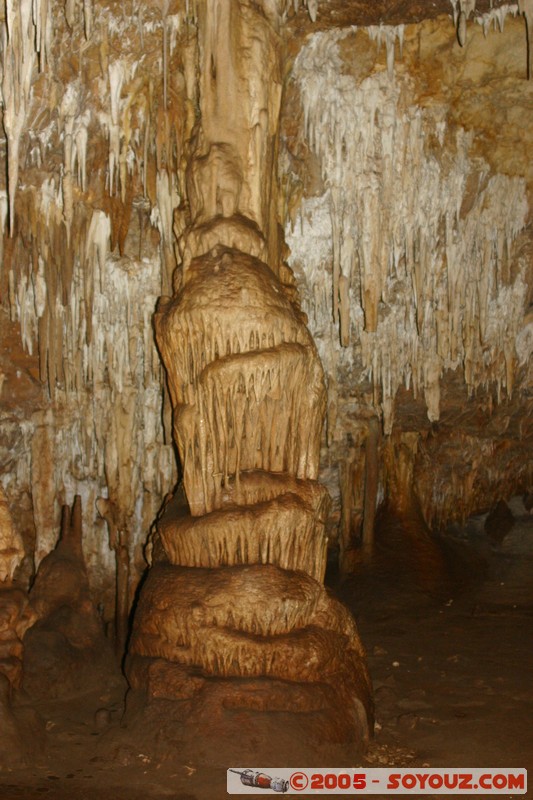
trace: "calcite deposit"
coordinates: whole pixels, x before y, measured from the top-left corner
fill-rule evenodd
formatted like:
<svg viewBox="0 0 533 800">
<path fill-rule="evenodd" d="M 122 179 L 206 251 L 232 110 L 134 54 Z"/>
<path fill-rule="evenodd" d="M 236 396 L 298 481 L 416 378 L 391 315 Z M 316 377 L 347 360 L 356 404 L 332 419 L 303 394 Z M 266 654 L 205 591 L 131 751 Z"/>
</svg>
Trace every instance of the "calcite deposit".
<svg viewBox="0 0 533 800">
<path fill-rule="evenodd" d="M 71 506 L 63 507 L 60 537 L 55 548 L 41 562 L 30 592 L 30 601 L 33 614 L 32 624 L 24 639 L 24 655 L 23 686 L 26 696 L 33 700 L 67 698 L 82 693 L 90 693 L 96 687 L 106 685 L 111 691 L 120 679 L 116 672 L 116 663 L 111 642 L 106 638 L 100 615 L 92 600 L 82 546 L 83 536 L 81 499 L 78 495 Z"/>
<path fill-rule="evenodd" d="M 4 492 L 0 486 L 0 717 L 2 721 L 2 734 L 0 746 L 0 763 L 2 767 L 11 763 L 18 763 L 31 748 L 31 742 L 26 746 L 24 741 L 29 733 L 16 717 L 12 705 L 12 699 L 15 691 L 21 688 L 23 679 L 24 635 L 33 624 L 37 616 L 30 604 L 27 592 L 13 580 L 24 555 L 21 537 L 16 530 Z"/>
<path fill-rule="evenodd" d="M 0 584 L 10 584 L 24 556 L 24 549 L 22 540 L 17 530 L 15 529 L 5 493 L 0 485 Z"/>
<path fill-rule="evenodd" d="M 194 725 L 223 708 L 314 714 L 331 738 L 364 740 L 371 722 L 368 682 L 356 630 L 322 588 L 328 555 L 348 572 L 375 535 L 376 512 L 385 502 L 400 514 L 419 513 L 432 531 L 533 489 L 533 411 L 532 60 L 533 3 L 492 0 L 227 0 L 4 0 L 0 5 L 0 480 L 13 521 L 10 531 L 0 515 L 0 593 L 15 576 L 25 591 L 59 540 L 62 509 L 79 496 L 84 535 L 79 558 L 87 567 L 84 589 L 114 635 L 117 654 L 124 654 L 130 611 L 151 551 L 154 563 L 141 594 L 128 660 L 131 685 L 151 701 L 185 698 Z M 192 622 L 185 630 L 161 599 L 166 593 Z M 246 607 L 258 586 L 261 619 Z M 335 708 L 347 709 L 335 728 Z M 283 597 L 288 608 L 274 625 Z"/>
<path fill-rule="evenodd" d="M 328 598 L 322 586 L 326 559 L 325 526 L 329 497 L 316 481 L 322 420 L 325 409 L 325 387 L 315 348 L 299 314 L 284 295 L 283 288 L 267 265 L 237 250 L 219 248 L 191 262 L 184 286 L 156 319 L 158 342 L 166 365 L 174 411 L 174 431 L 181 456 L 187 505 L 180 508 L 179 497 L 167 507 L 156 528 L 166 557 L 150 571 L 141 593 L 130 642 L 128 676 L 133 687 L 158 695 L 146 673 L 146 659 L 163 660 L 211 679 L 240 678 L 259 679 L 268 695 L 271 680 L 286 681 L 283 711 L 303 713 L 299 698 L 303 684 L 332 685 L 320 707 L 333 729 L 337 720 L 342 737 L 359 745 L 367 739 L 372 717 L 369 681 L 356 627 L 343 607 Z M 205 687 L 202 682 L 195 686 L 199 704 Z M 179 687 L 175 700 L 183 696 Z"/>
<path fill-rule="evenodd" d="M 336 742 L 362 747 L 372 730 L 372 701 L 364 654 L 354 622 L 322 587 L 326 561 L 327 492 L 317 483 L 321 434 L 326 405 L 326 387 L 316 349 L 300 311 L 279 279 L 284 267 L 272 246 L 270 207 L 276 198 L 275 139 L 280 99 L 280 50 L 273 23 L 250 5 L 237 3 L 216 9 L 208 4 L 199 18 L 199 37 L 210 67 L 199 74 L 200 117 L 188 168 L 189 225 L 181 236 L 184 257 L 174 298 L 161 304 L 155 319 L 156 339 L 165 365 L 173 413 L 173 433 L 180 455 L 186 504 L 178 494 L 156 525 L 164 554 L 143 585 L 128 651 L 127 675 L 133 688 L 146 694 L 150 704 L 159 694 L 151 678 L 155 663 L 177 666 L 199 708 L 231 680 L 255 679 L 262 694 L 278 696 L 272 707 L 299 716 L 310 753 L 319 746 L 323 733 L 313 716 L 317 708 L 301 709 L 301 692 L 316 684 L 318 706 Z M 314 602 L 296 612 L 289 598 L 293 592 L 312 595 Z M 182 617 L 175 602 L 179 596 L 191 604 Z M 194 235 L 197 228 L 217 234 L 212 238 Z M 175 700 L 183 699 L 183 680 L 178 681 Z M 202 739 L 213 736 L 205 716 Z M 243 711 L 256 705 L 252 699 L 239 701 Z M 216 716 L 224 723 L 225 705 L 222 701 Z M 279 696 L 278 681 L 284 681 L 283 701 Z M 190 684 L 197 675 L 210 680 Z M 241 45 L 247 57 L 236 60 Z M 273 711 L 267 698 L 262 712 Z M 257 227 L 253 236 L 239 234 Z M 244 100 L 235 108 L 239 91 Z M 264 251 L 255 245 L 263 239 Z"/>
<path fill-rule="evenodd" d="M 532 353 L 529 326 L 532 275 L 530 134 L 508 103 L 526 115 L 532 88 L 527 78 L 527 40 L 518 5 L 468 9 L 468 35 L 461 44 L 454 35 L 462 5 L 455 3 L 454 19 L 413 24 L 328 27 L 311 33 L 296 54 L 289 84 L 292 95 L 284 118 L 285 142 L 287 240 L 305 311 L 326 371 L 328 386 L 327 450 L 323 460 L 329 463 L 327 482 L 340 523 L 338 540 L 341 556 L 362 540 L 364 519 L 371 519 L 384 495 L 396 505 L 416 496 L 428 525 L 436 529 L 491 504 L 531 481 Z M 386 455 L 399 439 L 411 465 L 410 483 L 402 476 L 403 461 Z M 375 461 L 372 494 L 368 495 L 368 454 Z M 373 425 L 377 423 L 385 436 L 376 442 Z"/>
<path fill-rule="evenodd" d="M 34 609 L 30 606 L 27 594 L 13 579 L 24 555 L 21 537 L 14 526 L 10 510 L 3 491 L 0 487 L 0 675 L 5 676 L 11 689 L 20 687 L 22 683 L 23 639 L 25 632 L 34 623 L 36 616 Z"/>
</svg>

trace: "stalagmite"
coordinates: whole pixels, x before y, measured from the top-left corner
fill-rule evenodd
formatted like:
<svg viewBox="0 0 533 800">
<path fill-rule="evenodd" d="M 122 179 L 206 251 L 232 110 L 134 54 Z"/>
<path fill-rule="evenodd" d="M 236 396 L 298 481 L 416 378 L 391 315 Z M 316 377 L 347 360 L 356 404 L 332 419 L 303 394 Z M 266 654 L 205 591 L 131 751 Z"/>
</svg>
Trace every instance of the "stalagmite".
<svg viewBox="0 0 533 800">
<path fill-rule="evenodd" d="M 72 698 L 76 693 L 90 693 L 106 674 L 106 691 L 112 691 L 117 679 L 110 668 L 115 662 L 110 642 L 105 637 L 101 618 L 92 600 L 83 549 L 82 500 L 78 494 L 72 505 L 64 504 L 62 511 L 61 530 L 58 544 L 41 562 L 30 592 L 30 601 L 38 619 L 25 636 L 24 690 L 33 700 L 42 699 Z"/>
<path fill-rule="evenodd" d="M 153 567 L 150 588 L 144 589 L 129 649 L 129 678 L 137 687 L 140 659 L 162 659 L 193 668 L 213 677 L 249 677 L 310 683 L 329 682 L 329 670 L 337 676 L 334 682 L 356 691 L 357 701 L 370 713 L 368 692 L 356 690 L 361 670 L 365 687 L 366 674 L 356 633 L 333 633 L 328 629 L 339 624 L 338 612 L 329 607 L 320 584 L 325 572 L 327 495 L 314 480 L 317 474 L 321 424 L 325 408 L 323 379 L 314 348 L 298 312 L 291 306 L 273 272 L 256 258 L 220 246 L 191 262 L 185 284 L 172 301 L 161 308 L 156 318 L 157 339 L 166 364 L 174 412 L 174 434 L 182 455 L 184 487 L 189 507 L 175 499 L 158 523 L 158 535 L 167 561 L 175 567 L 157 572 Z M 173 637 L 174 644 L 152 632 L 150 620 L 155 599 L 165 594 L 158 581 L 175 577 L 177 589 L 184 597 L 204 586 L 207 593 L 219 567 L 225 567 L 234 578 L 220 595 L 221 612 L 212 619 L 197 612 L 187 622 L 187 632 Z M 316 629 L 311 617 L 303 623 L 287 619 L 286 633 L 267 634 L 271 629 L 264 603 L 279 581 L 273 569 L 309 574 L 314 593 L 330 611 Z M 257 577 L 258 609 L 252 623 L 238 637 L 230 632 L 242 569 Z M 357 648 L 356 660 L 336 660 L 332 654 L 345 646 Z M 355 739 L 365 735 L 364 726 L 353 729 Z M 308 667 L 310 650 L 317 669 Z M 212 581 L 206 567 L 215 570 Z M 256 640 L 259 630 L 265 641 Z"/>
<path fill-rule="evenodd" d="M 273 250 L 269 208 L 275 188 L 273 140 L 280 99 L 281 62 L 270 15 L 269 22 L 250 5 L 208 3 L 200 9 L 199 30 L 204 65 L 198 74 L 201 120 L 189 163 L 187 188 L 192 220 L 181 235 L 182 271 L 174 297 L 160 303 L 155 320 L 157 341 L 165 366 L 174 413 L 173 430 L 183 469 L 183 487 L 158 520 L 152 551 L 155 563 L 142 590 L 129 647 L 127 671 L 131 686 L 153 698 L 160 692 L 151 678 L 163 668 L 176 676 L 174 699 L 181 699 L 185 690 L 206 708 L 224 692 L 227 680 L 259 679 L 265 693 L 273 699 L 278 681 L 285 682 L 284 710 L 295 713 L 300 707 L 301 691 L 314 683 L 320 710 L 344 741 L 360 747 L 369 734 L 372 715 L 369 680 L 355 625 L 346 623 L 346 612 L 327 596 L 321 584 L 325 573 L 328 495 L 316 482 L 325 404 L 324 378 L 316 350 L 300 312 L 280 281 L 279 253 Z M 315 746 L 323 731 L 302 711 L 301 722 Z M 330 687 L 330 700 L 319 702 L 323 684 Z M 173 598 L 179 599 L 190 610 L 180 614 Z M 315 16 L 316 4 L 307 4 L 311 16 Z M 244 58 L 234 58 L 240 43 Z M 301 594 L 303 606 L 290 597 Z"/>
</svg>

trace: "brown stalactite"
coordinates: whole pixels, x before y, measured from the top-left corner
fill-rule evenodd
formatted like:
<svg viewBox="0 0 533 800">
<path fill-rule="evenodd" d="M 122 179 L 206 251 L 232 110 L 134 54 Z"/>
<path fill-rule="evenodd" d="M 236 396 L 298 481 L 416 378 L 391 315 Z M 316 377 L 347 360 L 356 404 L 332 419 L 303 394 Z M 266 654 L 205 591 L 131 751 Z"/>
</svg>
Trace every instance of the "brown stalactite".
<svg viewBox="0 0 533 800">
<path fill-rule="evenodd" d="M 124 533 L 120 531 L 119 541 L 120 543 L 116 551 L 117 569 L 116 617 L 115 652 L 119 660 L 123 657 L 126 647 L 129 625 L 130 601 L 129 595 L 130 573 L 130 559 L 128 547 L 124 541 L 125 537 Z"/>
<path fill-rule="evenodd" d="M 369 420 L 367 437 L 365 443 L 365 479 L 362 534 L 362 545 L 364 549 L 371 550 L 374 542 L 374 530 L 376 514 L 379 483 L 379 459 L 378 455 L 380 435 L 379 421 L 374 418 Z"/>
<path fill-rule="evenodd" d="M 529 0 L 519 0 L 519 8 L 525 19 L 527 43 L 527 76 L 529 80 L 533 80 L 533 3 Z"/>
</svg>

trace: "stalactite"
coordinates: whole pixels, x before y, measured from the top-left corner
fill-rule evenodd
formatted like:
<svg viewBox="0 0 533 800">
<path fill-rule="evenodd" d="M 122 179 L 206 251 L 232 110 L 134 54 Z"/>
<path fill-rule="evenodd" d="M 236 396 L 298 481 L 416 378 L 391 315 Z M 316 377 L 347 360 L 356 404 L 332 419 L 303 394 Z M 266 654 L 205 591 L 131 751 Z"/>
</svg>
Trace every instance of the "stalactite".
<svg viewBox="0 0 533 800">
<path fill-rule="evenodd" d="M 92 6 L 93 0 L 83 0 L 84 26 L 84 31 L 86 40 L 89 40 L 91 37 L 93 21 L 93 8 Z"/>
<path fill-rule="evenodd" d="M 120 161 L 121 139 L 120 112 L 121 114 L 121 94 L 123 83 L 126 77 L 125 73 L 126 67 L 123 61 L 117 60 L 110 64 L 108 69 L 110 92 L 109 91 L 110 105 L 109 144 L 109 192 L 111 195 L 118 189 L 118 173 Z"/>
<path fill-rule="evenodd" d="M 6 191 L 0 189 L 0 279 L 3 283 L 5 279 L 4 242 L 4 237 L 7 225 L 9 213 L 9 206 L 8 195 Z"/>
<path fill-rule="evenodd" d="M 1 264 L 12 319 L 19 322 L 25 351 L 39 354 L 39 374 L 49 389 L 50 414 L 35 413 L 23 431 L 28 450 L 8 488 L 14 498 L 27 491 L 33 497 L 37 564 L 55 544 L 61 504 L 67 492 L 83 495 L 88 560 L 94 586 L 109 585 L 114 565 L 102 542 L 103 522 L 94 519 L 96 497 L 112 496 L 124 515 L 131 535 L 132 584 L 142 568 L 141 542 L 154 518 L 175 466 L 170 448 L 163 447 L 160 414 L 162 373 L 153 340 L 151 315 L 162 286 L 168 292 L 174 266 L 172 218 L 179 199 L 171 136 L 178 136 L 184 98 L 170 90 L 172 69 L 181 62 L 181 43 L 189 36 L 183 8 L 167 17 L 169 93 L 167 98 L 164 165 L 156 170 L 155 132 L 162 104 L 153 82 L 160 64 L 161 19 L 150 13 L 130 18 L 119 9 L 107 9 L 91 0 L 53 4 L 48 0 L 8 1 L 6 19 L 0 22 L 2 41 L 1 87 L 9 155 L 9 183 L 6 192 L 0 191 L 0 221 L 14 235 Z M 127 242 L 128 206 L 140 200 L 140 241 Z M 149 229 L 150 214 L 160 233 L 160 253 Z M 139 24 L 144 44 L 143 54 L 138 53 Z M 117 242 L 126 254 L 121 259 L 113 251 Z M 102 168 L 102 155 L 107 152 L 107 173 Z M 49 466 L 44 470 L 35 465 L 39 458 Z"/>
<path fill-rule="evenodd" d="M 24 549 L 21 537 L 14 525 L 4 490 L 0 483 L 0 584 L 10 584 L 20 563 L 24 556 Z"/>
<path fill-rule="evenodd" d="M 533 79 L 533 4 L 532 0 L 518 0 L 518 7 L 521 14 L 525 17 L 526 23 L 526 28 L 528 51 L 528 64 L 527 73 L 529 80 Z"/>
<path fill-rule="evenodd" d="M 67 240 L 69 244 L 74 211 L 73 186 L 73 173 L 78 138 L 83 147 L 83 137 L 79 137 L 78 131 L 75 132 L 75 123 L 79 113 L 78 104 L 78 94 L 79 88 L 70 83 L 64 95 L 61 106 L 60 118 L 63 131 L 63 142 L 64 158 L 62 178 L 63 210 L 67 231 Z M 83 150 L 79 155 L 79 161 L 83 187 L 85 181 L 85 154 Z"/>
<path fill-rule="evenodd" d="M 385 41 L 386 49 L 387 70 L 389 78 L 392 78 L 394 73 L 395 49 L 395 42 L 398 41 L 400 50 L 401 57 L 403 47 L 404 31 L 405 25 L 391 26 L 387 26 L 382 24 L 379 26 L 370 26 L 365 29 L 371 39 L 376 41 L 379 49 L 383 40 Z"/>
<path fill-rule="evenodd" d="M 372 549 L 374 541 L 374 528 L 377 508 L 379 477 L 379 459 L 378 454 L 380 433 L 378 420 L 374 418 L 369 420 L 367 436 L 365 442 L 365 480 L 363 514 L 362 535 L 362 546 L 367 549 Z"/>
<path fill-rule="evenodd" d="M 476 22 L 483 27 L 483 32 L 486 38 L 492 26 L 503 32 L 505 24 L 505 20 L 508 15 L 515 17 L 518 13 L 523 14 L 526 20 L 526 32 L 528 47 L 527 77 L 531 78 L 533 70 L 533 60 L 531 44 L 531 31 L 533 24 L 533 6 L 530 0 L 518 0 L 518 3 L 503 3 L 494 9 L 491 4 L 490 11 L 476 14 L 476 0 L 450 0 L 453 10 L 453 22 L 456 29 L 458 42 L 462 48 L 466 45 L 467 38 L 466 33 L 468 20 L 472 14 Z"/>
<path fill-rule="evenodd" d="M 157 204 L 153 207 L 151 215 L 151 223 L 159 229 L 161 240 L 161 249 L 163 266 L 162 273 L 162 296 L 168 295 L 171 287 L 172 274 L 176 266 L 174 251 L 173 224 L 174 212 L 180 202 L 180 198 L 177 188 L 176 177 L 165 170 L 157 171 L 156 182 L 156 192 Z"/>
<path fill-rule="evenodd" d="M 110 243 L 111 227 L 111 223 L 109 217 L 102 211 L 94 211 L 89 225 L 85 247 L 86 261 L 86 268 L 94 275 L 99 274 L 99 280 L 100 290 L 103 294 L 106 281 L 106 263 L 108 251 Z M 92 311 L 92 298 L 87 298 L 86 312 L 87 320 L 90 316 Z"/>
<path fill-rule="evenodd" d="M 472 436 L 460 430 L 453 431 L 444 441 L 430 437 L 419 439 L 415 472 L 409 476 L 410 484 L 416 487 L 416 495 L 426 523 L 433 530 L 443 529 L 452 521 L 465 522 L 470 515 L 493 505 L 494 498 L 510 496 L 518 486 L 530 485 L 532 476 L 530 460 L 526 454 L 528 444 L 524 442 L 522 447 L 510 448 L 495 436 L 492 426 L 488 426 L 485 438 Z M 454 462 L 452 453 L 462 452 L 461 463 Z M 531 402 L 527 401 L 526 416 L 531 414 Z"/>
<path fill-rule="evenodd" d="M 76 20 L 77 0 L 65 0 L 65 4 L 64 11 L 66 21 L 69 28 L 71 29 L 75 26 Z"/>
<path fill-rule="evenodd" d="M 490 173 L 489 166 L 475 155 L 472 134 L 460 129 L 448 128 L 441 115 L 409 104 L 410 78 L 397 75 L 393 83 L 379 70 L 359 82 L 341 72 L 338 42 L 354 32 L 316 33 L 296 58 L 293 76 L 301 92 L 306 140 L 319 158 L 325 190 L 321 198 L 305 199 L 294 223 L 286 228 L 295 270 L 303 269 L 305 282 L 313 291 L 326 280 L 328 291 L 317 294 L 303 293 L 303 306 L 318 337 L 319 351 L 327 364 L 332 350 L 347 368 L 362 359 L 364 374 L 372 380 L 383 412 L 385 432 L 391 432 L 394 398 L 401 383 L 425 395 L 430 419 L 439 418 L 439 383 L 443 370 L 461 368 L 470 391 L 493 381 L 509 397 L 515 368 L 513 358 L 501 354 L 513 352 L 526 298 L 525 261 L 520 259 L 513 279 L 505 275 L 505 262 L 514 259 L 513 247 L 525 224 L 527 212 L 526 185 L 522 178 Z M 444 168 L 424 144 L 433 137 L 454 154 Z M 486 174 L 474 201 L 466 205 L 473 179 Z M 330 322 L 331 307 L 325 298 L 332 291 L 334 320 L 339 325 L 341 345 Z"/>
<path fill-rule="evenodd" d="M 160 426 L 160 368 L 153 340 L 151 315 L 160 291 L 160 273 L 157 255 L 151 260 L 139 261 L 112 258 L 109 254 L 110 219 L 103 211 L 95 210 L 87 224 L 82 258 L 75 259 L 70 300 L 65 306 L 57 299 L 47 274 L 48 265 L 40 255 L 36 270 L 13 286 L 14 313 L 20 320 L 28 351 L 32 351 L 39 331 L 39 347 L 53 393 L 63 410 L 56 420 L 51 413 L 39 423 L 36 416 L 31 425 L 40 428 L 27 466 L 21 465 L 19 481 L 26 481 L 26 470 L 34 470 L 34 509 L 37 532 L 36 564 L 53 548 L 57 529 L 58 502 L 65 492 L 82 494 L 89 531 L 95 530 L 93 520 L 96 498 L 109 491 L 131 533 L 130 554 L 146 534 L 146 521 L 154 518 L 169 474 L 174 472 L 172 449 L 163 447 Z M 53 184 L 47 185 L 40 196 L 51 227 L 62 224 L 61 208 Z M 107 569 L 109 558 L 94 534 L 86 552 L 90 568 Z M 47 466 L 46 475 L 36 473 L 38 463 Z M 40 325 L 47 319 L 46 330 Z"/>
<path fill-rule="evenodd" d="M 501 33 L 504 30 L 505 20 L 508 15 L 515 17 L 517 14 L 519 9 L 516 3 L 510 4 L 506 3 L 496 8 L 492 8 L 480 16 L 476 16 L 476 22 L 481 25 L 483 28 L 484 35 L 487 36 L 491 27 L 497 28 Z"/>
<path fill-rule="evenodd" d="M 42 72 L 46 66 L 51 42 L 51 29 L 52 25 L 49 12 L 49 0 L 33 0 L 33 20 L 35 28 L 35 48 L 39 58 L 39 70 Z"/>
<path fill-rule="evenodd" d="M 37 615 L 29 603 L 27 594 L 14 583 L 13 579 L 24 556 L 24 549 L 21 537 L 14 525 L 12 517 L 2 485 L 0 483 L 0 655 L 0 678 L 2 682 L 2 690 L 8 689 L 2 703 L 2 746 L 8 744 L 11 731 L 10 720 L 6 718 L 10 709 L 10 702 L 13 689 L 21 689 L 23 674 L 23 636 L 34 623 Z"/>
<path fill-rule="evenodd" d="M 459 11 L 457 21 L 457 35 L 459 43 L 463 47 L 466 43 L 466 30 L 467 22 L 471 14 L 475 12 L 476 0 L 459 0 Z"/>
<path fill-rule="evenodd" d="M 32 17 L 33 7 L 33 0 L 6 0 L 6 19 L 2 26 L 1 34 L 2 40 L 2 81 L 3 123 L 6 134 L 8 152 L 7 159 L 10 235 L 13 236 L 15 223 L 15 197 L 18 180 L 21 136 L 25 128 L 31 97 L 31 82 L 36 59 L 34 26 Z M 40 13 L 41 2 L 38 7 Z"/>
<path fill-rule="evenodd" d="M 169 0 L 163 0 L 161 13 L 162 17 L 162 34 L 163 40 L 162 53 L 163 75 L 163 107 L 166 112 L 168 105 L 168 48 L 169 44 L 168 40 L 167 17 L 168 19 Z"/>
<path fill-rule="evenodd" d="M 109 499 L 99 497 L 96 502 L 96 506 L 100 514 L 106 521 L 108 527 L 109 541 L 109 548 L 115 552 L 116 568 L 115 632 L 115 650 L 117 658 L 121 658 L 124 651 L 128 634 L 128 621 L 130 606 L 129 592 L 130 588 L 130 554 L 131 544 L 127 532 L 119 528 L 123 525 L 123 514 Z"/>
</svg>

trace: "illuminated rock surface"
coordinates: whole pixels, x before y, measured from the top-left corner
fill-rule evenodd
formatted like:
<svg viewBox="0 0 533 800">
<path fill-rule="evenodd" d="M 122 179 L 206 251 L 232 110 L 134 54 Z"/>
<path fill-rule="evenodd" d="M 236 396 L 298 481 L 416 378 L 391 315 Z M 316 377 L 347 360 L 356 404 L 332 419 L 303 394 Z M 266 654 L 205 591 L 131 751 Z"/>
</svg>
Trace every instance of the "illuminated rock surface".
<svg viewBox="0 0 533 800">
<path fill-rule="evenodd" d="M 154 560 L 168 559 L 183 576 L 222 566 L 226 571 L 266 565 L 322 582 L 327 550 L 350 572 L 362 540 L 371 539 L 376 511 L 384 502 L 401 515 L 416 509 L 432 531 L 494 507 L 501 500 L 533 489 L 532 147 L 531 4 L 478 1 L 472 13 L 463 2 L 332 0 L 221 4 L 178 0 L 120 3 L 109 0 L 4 0 L 0 11 L 2 116 L 0 206 L 0 477 L 16 532 L 1 561 L 0 581 L 17 577 L 23 598 L 39 564 L 55 549 L 63 506 L 82 497 L 84 557 L 91 596 L 109 627 L 131 607 L 145 565 L 144 546 L 153 521 L 177 478 L 172 431 L 180 449 L 187 504 L 170 503 L 153 540 Z M 181 663 L 157 658 L 149 669 L 144 652 L 135 671 L 139 685 L 171 683 L 199 691 Z M 316 623 L 288 614 L 295 628 L 327 630 L 326 638 L 310 633 L 308 646 L 327 655 L 329 635 L 356 636 L 333 605 Z M 247 664 L 266 664 L 263 656 L 223 633 L 224 645 Z M 275 677 L 264 704 L 290 705 L 284 678 Z M 168 393 L 154 337 L 153 318 L 158 298 L 158 345 L 168 367 Z M 194 658 L 214 669 L 211 651 L 193 644 Z M 290 701 L 314 708 L 308 683 Z M 321 683 L 320 708 L 338 700 Z M 211 628 L 227 628 L 227 615 L 220 609 Z M 230 692 L 225 676 L 211 707 Z M 116 570 L 122 569 L 122 592 L 116 593 Z"/>
</svg>

